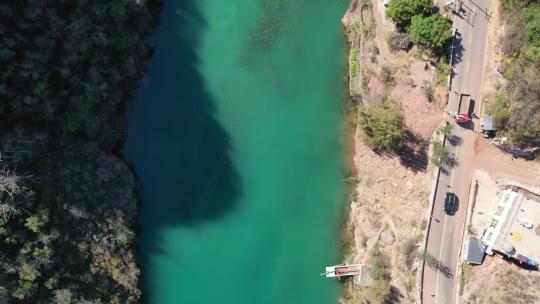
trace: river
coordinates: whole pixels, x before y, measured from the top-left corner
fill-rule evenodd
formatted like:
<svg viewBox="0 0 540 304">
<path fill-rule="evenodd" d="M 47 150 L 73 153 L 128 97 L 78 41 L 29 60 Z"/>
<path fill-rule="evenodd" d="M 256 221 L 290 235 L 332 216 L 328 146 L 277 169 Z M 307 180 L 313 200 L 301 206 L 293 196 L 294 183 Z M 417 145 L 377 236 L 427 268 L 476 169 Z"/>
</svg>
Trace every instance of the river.
<svg viewBox="0 0 540 304">
<path fill-rule="evenodd" d="M 319 276 L 326 266 L 340 261 L 339 245 L 345 189 L 342 182 L 345 159 L 345 129 L 342 108 L 345 45 L 340 20 L 349 2 L 343 0 L 172 0 L 166 2 L 159 24 L 150 40 L 155 51 L 129 113 L 127 141 L 124 150 L 138 178 L 142 203 L 139 219 L 140 233 L 138 244 L 142 262 L 142 286 L 145 302 L 171 304 L 183 303 L 264 304 L 335 303 L 339 296 L 340 283 Z"/>
</svg>

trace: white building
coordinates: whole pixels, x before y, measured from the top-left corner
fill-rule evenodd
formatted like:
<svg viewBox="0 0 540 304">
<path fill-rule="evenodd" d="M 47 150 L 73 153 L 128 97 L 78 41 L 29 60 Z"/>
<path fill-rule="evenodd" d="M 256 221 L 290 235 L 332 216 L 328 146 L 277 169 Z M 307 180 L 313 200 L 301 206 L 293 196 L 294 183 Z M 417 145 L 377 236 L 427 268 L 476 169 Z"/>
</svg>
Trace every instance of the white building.
<svg viewBox="0 0 540 304">
<path fill-rule="evenodd" d="M 486 253 L 492 255 L 496 251 L 523 262 L 532 265 L 537 265 L 540 260 L 540 236 L 535 231 L 536 225 L 540 225 L 540 198 L 537 197 L 525 191 L 520 191 L 512 189 L 507 189 L 503 193 L 483 234 L 481 239 L 486 247 Z"/>
</svg>

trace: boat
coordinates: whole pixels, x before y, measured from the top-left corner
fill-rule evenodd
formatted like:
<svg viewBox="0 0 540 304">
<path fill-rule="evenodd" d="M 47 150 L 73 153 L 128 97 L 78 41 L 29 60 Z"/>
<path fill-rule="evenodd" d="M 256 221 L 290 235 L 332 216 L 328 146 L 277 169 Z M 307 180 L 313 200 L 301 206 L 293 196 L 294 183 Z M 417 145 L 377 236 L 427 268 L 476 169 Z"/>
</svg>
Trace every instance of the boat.
<svg viewBox="0 0 540 304">
<path fill-rule="evenodd" d="M 324 275 L 327 277 L 339 277 L 337 278 L 348 276 L 352 276 L 359 275 L 361 270 L 361 264 L 337 264 L 339 265 L 328 266 L 326 267 L 326 271 L 320 275 Z"/>
</svg>

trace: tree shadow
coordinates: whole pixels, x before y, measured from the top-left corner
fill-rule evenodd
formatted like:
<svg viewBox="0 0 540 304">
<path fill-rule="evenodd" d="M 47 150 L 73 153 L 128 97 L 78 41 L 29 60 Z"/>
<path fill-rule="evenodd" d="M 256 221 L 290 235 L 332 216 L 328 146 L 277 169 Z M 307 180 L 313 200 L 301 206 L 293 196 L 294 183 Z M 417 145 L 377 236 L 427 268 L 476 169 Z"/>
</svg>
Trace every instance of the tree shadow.
<svg viewBox="0 0 540 304">
<path fill-rule="evenodd" d="M 148 65 L 148 72 L 137 91 L 135 100 L 128 116 L 128 136 L 124 151 L 126 157 L 133 167 L 139 182 L 139 194 L 142 204 L 139 216 L 140 233 L 139 244 L 144 264 L 148 265 L 149 256 L 167 254 L 162 248 L 162 231 L 172 227 L 194 227 L 204 222 L 218 220 L 233 209 L 240 194 L 239 177 L 231 157 L 232 150 L 229 135 L 217 120 L 215 103 L 198 68 L 200 61 L 197 54 L 201 32 L 207 26 L 199 9 L 200 2 L 188 0 L 166 1 L 161 14 L 161 24 L 149 42 L 155 48 L 153 58 Z"/>
<path fill-rule="evenodd" d="M 463 43 L 463 39 L 460 33 L 456 31 L 455 37 L 453 39 L 454 44 L 453 46 L 453 50 L 452 61 L 451 65 L 454 66 L 462 62 L 465 49 L 464 50 Z"/>
<path fill-rule="evenodd" d="M 456 135 L 452 134 L 446 136 L 446 140 L 453 146 L 460 146 L 462 144 L 463 140 L 462 138 Z"/>
<path fill-rule="evenodd" d="M 442 174 L 448 175 L 450 171 L 448 170 L 450 169 L 448 169 L 443 166 L 439 166 L 440 170 Z"/>
<path fill-rule="evenodd" d="M 400 163 L 406 167 L 416 172 L 418 171 L 425 172 L 428 162 L 427 150 L 429 143 L 423 140 L 419 137 L 409 130 L 407 130 L 405 136 L 405 140 L 398 154 L 400 158 Z"/>
<path fill-rule="evenodd" d="M 461 19 L 463 20 L 471 26 L 474 26 L 477 15 L 477 13 L 469 6 L 463 2 L 461 2 L 461 4 L 458 9 L 457 11 L 452 10 L 452 13 L 457 16 Z"/>
<path fill-rule="evenodd" d="M 459 165 L 459 163 L 457 159 L 454 155 L 452 155 L 443 160 L 443 166 L 446 168 L 451 169 Z"/>
<path fill-rule="evenodd" d="M 399 289 L 392 285 L 391 287 L 390 285 L 390 291 L 386 296 L 384 299 L 384 303 L 387 304 L 397 303 L 401 303 L 403 298 L 404 298 L 403 294 L 401 293 Z"/>
<path fill-rule="evenodd" d="M 434 259 L 436 258 L 432 257 L 432 261 L 430 262 L 429 263 L 426 259 L 425 261 L 426 265 L 431 268 L 437 271 L 440 271 L 446 278 L 450 278 L 453 276 L 453 272 L 452 271 L 449 267 L 445 265 L 441 262 Z"/>
<path fill-rule="evenodd" d="M 449 267 L 441 263 L 438 263 L 437 269 L 447 278 L 452 278 L 453 274 L 453 273 Z"/>
<path fill-rule="evenodd" d="M 459 165 L 459 163 L 455 157 L 451 155 L 442 161 L 442 163 L 439 167 L 441 171 L 441 173 L 447 175 L 449 174 L 451 169 Z"/>
</svg>

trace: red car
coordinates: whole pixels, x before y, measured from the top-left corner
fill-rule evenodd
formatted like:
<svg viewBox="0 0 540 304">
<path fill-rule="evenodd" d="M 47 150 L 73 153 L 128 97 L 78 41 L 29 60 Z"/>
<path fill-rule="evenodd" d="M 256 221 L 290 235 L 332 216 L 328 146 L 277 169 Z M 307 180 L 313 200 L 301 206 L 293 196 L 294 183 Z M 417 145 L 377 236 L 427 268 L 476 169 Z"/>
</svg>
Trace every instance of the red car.
<svg viewBox="0 0 540 304">
<path fill-rule="evenodd" d="M 467 114 L 458 114 L 454 117 L 457 123 L 465 123 L 471 121 L 471 117 Z"/>
</svg>

